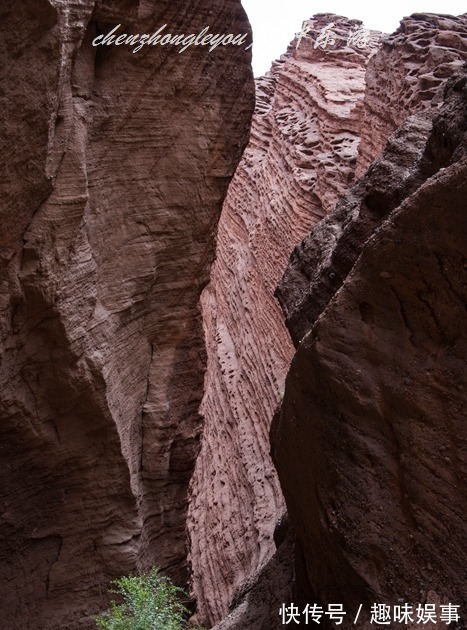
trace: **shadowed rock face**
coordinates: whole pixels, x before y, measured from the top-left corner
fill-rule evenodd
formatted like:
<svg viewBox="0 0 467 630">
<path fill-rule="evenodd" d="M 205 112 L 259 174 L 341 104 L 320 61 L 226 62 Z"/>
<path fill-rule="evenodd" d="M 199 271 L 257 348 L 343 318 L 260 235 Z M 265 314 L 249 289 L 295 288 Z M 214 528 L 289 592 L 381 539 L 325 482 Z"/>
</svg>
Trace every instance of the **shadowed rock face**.
<svg viewBox="0 0 467 630">
<path fill-rule="evenodd" d="M 465 398 L 466 287 L 464 280 L 466 255 L 467 135 L 467 66 L 445 88 L 445 102 L 433 119 L 427 114 L 414 115 L 392 139 L 383 155 L 329 216 L 296 251 L 281 285 L 281 298 L 289 314 L 288 326 L 299 347 L 287 377 L 284 401 L 271 429 L 273 456 L 304 557 L 304 569 L 298 586 L 302 593 L 313 594 L 323 605 L 337 601 L 354 614 L 361 603 L 368 611 L 361 628 L 369 627 L 369 604 L 380 601 L 396 605 L 401 597 L 405 602 L 462 603 L 465 580 L 465 482 L 466 452 L 463 437 L 463 402 Z M 298 266 L 309 280 L 300 303 L 294 300 Z M 343 627 L 354 627 L 349 619 Z"/>
<path fill-rule="evenodd" d="M 189 517 L 194 592 L 197 598 L 200 620 L 204 623 L 217 621 L 224 615 L 236 589 L 270 558 L 275 549 L 273 534 L 276 523 L 285 509 L 275 471 L 270 460 L 268 432 L 273 412 L 283 394 L 284 379 L 293 354 L 293 348 L 273 293 L 293 248 L 348 189 L 353 177 L 360 134 L 365 67 L 372 48 L 358 49 L 340 45 L 324 50 L 314 47 L 314 42 L 321 29 L 332 22 L 344 41 L 359 22 L 325 14 L 307 22 L 308 34 L 299 41 L 295 40 L 282 60 L 274 64 L 271 73 L 258 80 L 256 107 L 249 144 L 229 189 L 219 226 L 216 262 L 213 266 L 210 283 L 202 295 L 203 318 L 206 331 L 208 362 L 203 403 L 204 427 L 202 445 L 193 480 Z M 235 623 L 247 623 L 246 618 L 235 616 Z"/>
<path fill-rule="evenodd" d="M 198 2 L 194 12 L 182 2 L 26 1 L 2 6 L 0 14 L 3 73 L 0 92 L 2 111 L 0 142 L 3 156 L 1 181 L 0 300 L 0 443 L 2 467 L 0 490 L 0 587 L 2 595 L 2 627 L 12 630 L 44 630 L 92 627 L 87 616 L 106 605 L 106 586 L 111 577 L 156 564 L 180 584 L 187 586 L 186 512 L 188 483 L 199 448 L 205 350 L 198 302 L 214 253 L 215 232 L 223 198 L 245 143 L 253 104 L 253 86 L 247 51 L 230 45 L 212 51 L 193 46 L 180 55 L 175 47 L 146 47 L 134 54 L 128 46 L 92 47 L 92 39 L 121 23 L 121 32 L 151 33 L 165 23 L 173 34 L 198 33 L 208 25 L 211 32 L 242 34 L 250 30 L 238 1 Z"/>
</svg>

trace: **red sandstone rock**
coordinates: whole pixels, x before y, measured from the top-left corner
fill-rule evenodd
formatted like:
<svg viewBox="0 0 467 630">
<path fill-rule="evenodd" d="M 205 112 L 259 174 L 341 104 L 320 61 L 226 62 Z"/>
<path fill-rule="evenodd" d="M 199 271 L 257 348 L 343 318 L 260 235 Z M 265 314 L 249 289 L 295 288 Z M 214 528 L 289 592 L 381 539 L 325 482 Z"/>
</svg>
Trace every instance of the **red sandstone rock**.
<svg viewBox="0 0 467 630">
<path fill-rule="evenodd" d="M 198 603 L 198 618 L 204 623 L 218 621 L 227 611 L 227 607 L 237 588 L 269 559 L 274 551 L 273 532 L 284 506 L 275 471 L 270 460 L 268 433 L 273 412 L 283 394 L 284 378 L 294 351 L 273 294 L 293 247 L 347 190 L 353 178 L 359 140 L 365 67 L 372 46 L 360 50 L 340 45 L 324 50 L 313 46 L 322 27 L 334 22 L 334 30 L 345 39 L 360 22 L 325 14 L 307 22 L 309 32 L 300 42 L 294 41 L 281 61 L 274 64 L 271 73 L 257 81 L 257 101 L 249 145 L 229 189 L 219 227 L 217 258 L 212 270 L 211 281 L 201 297 L 207 344 L 208 364 L 205 385 L 206 391 L 201 410 L 204 420 L 203 440 L 192 485 L 189 520 L 194 593 Z"/>
<path fill-rule="evenodd" d="M 403 198 L 413 193 L 424 179 L 433 175 L 449 158 L 440 141 L 436 142 L 434 152 L 424 170 L 413 168 L 419 160 L 431 126 L 431 113 L 425 118 L 418 118 L 407 124 L 405 129 L 392 139 L 383 160 L 373 167 L 373 175 L 347 197 L 328 221 L 323 221 L 295 252 L 278 293 L 288 319 L 289 329 L 296 343 L 305 335 L 354 265 L 367 238 L 379 231 L 382 218 L 397 206 Z M 465 53 L 465 19 L 418 15 L 404 20 L 398 33 L 386 39 L 384 46 L 370 61 L 366 75 L 365 116 L 360 113 L 359 130 L 363 139 L 359 159 L 360 171 L 381 152 L 389 136 L 411 111 L 435 110 L 443 100 L 438 97 L 433 104 L 427 99 L 434 96 L 440 74 L 458 66 Z M 293 597 L 304 605 L 317 600 L 322 576 L 319 570 L 322 556 L 341 581 L 347 576 L 357 584 L 363 584 L 359 575 L 353 574 L 337 559 L 335 568 L 333 550 L 328 551 L 328 539 L 321 546 L 307 530 L 305 552 L 297 540 L 295 554 L 295 591 Z M 309 485 L 300 482 L 297 492 L 292 487 L 302 476 L 309 481 L 307 466 L 314 448 L 318 451 L 316 457 L 320 462 L 322 444 L 314 445 L 304 441 L 298 451 L 307 450 L 299 463 L 292 448 L 284 455 L 281 464 L 285 470 L 288 499 L 297 502 L 302 532 L 317 520 L 317 514 L 306 510 Z M 272 580 L 276 599 L 259 596 L 266 603 L 262 606 L 251 596 L 246 597 L 219 627 L 240 630 L 253 630 L 277 623 L 280 597 Z M 258 575 L 252 588 L 264 593 L 271 581 L 263 575 Z M 345 332 L 345 309 L 340 320 L 334 322 L 336 336 L 341 337 Z M 440 602 L 441 598 L 425 585 L 428 593 L 420 595 L 430 603 Z M 325 395 L 329 408 L 340 405 L 337 395 Z M 310 586 L 308 568 L 313 566 L 319 577 Z M 290 170 L 282 169 L 283 188 L 289 186 Z M 362 317 L 369 318 L 369 303 L 362 303 Z M 243 197 L 251 198 L 251 184 L 242 190 Z M 419 49 L 424 35 L 429 39 L 425 50 Z M 285 417 L 293 425 L 301 416 Z M 433 74 L 429 89 L 426 75 L 431 70 Z M 300 413 L 305 414 L 309 402 L 307 398 Z M 362 198 L 369 204 L 369 208 L 359 207 Z M 389 282 L 389 272 L 382 270 L 382 274 Z M 350 518 L 351 505 L 347 505 L 346 515 Z M 460 42 L 457 46 L 443 44 L 454 41 Z M 320 368 L 327 379 L 327 373 L 321 363 Z M 298 443 L 305 435 L 294 436 Z M 320 389 L 312 395 L 322 397 Z M 368 468 L 368 479 L 373 477 L 372 471 Z M 286 600 L 286 592 L 282 591 L 282 602 Z M 435 67 L 443 59 L 442 69 Z M 274 558 L 283 558 L 280 550 Z M 281 431 L 287 436 L 286 429 L 281 427 Z"/>
<path fill-rule="evenodd" d="M 284 530 L 280 536 L 274 536 L 278 549 L 269 561 L 255 574 L 243 583 L 241 587 L 235 594 L 229 607 L 230 613 L 212 629 L 215 630 L 235 630 L 253 628 L 257 630 L 281 630 L 285 627 L 278 612 L 285 601 L 290 601 L 294 581 L 293 570 L 293 565 L 290 560 L 294 553 L 295 535 L 286 518 L 280 525 L 280 529 Z"/>
<path fill-rule="evenodd" d="M 223 197 L 245 143 L 253 102 L 253 87 L 248 55 L 243 48 L 228 45 L 211 52 L 195 46 L 180 54 L 174 47 L 146 47 L 134 55 L 129 47 L 92 47 L 91 39 L 119 24 L 131 33 L 153 32 L 155 26 L 167 23 L 173 33 L 196 33 L 208 26 L 215 32 L 248 33 L 246 18 L 237 0 L 197 2 L 196 10 L 185 11 L 184 2 L 107 1 L 25 1 L 0 8 L 3 77 L 1 85 L 2 127 L 2 231 L 0 243 L 1 426 L 0 571 L 2 629 L 43 630 L 92 627 L 87 615 L 105 607 L 109 579 L 156 563 L 182 586 L 187 584 L 186 512 L 188 483 L 199 448 L 201 421 L 198 410 L 202 394 L 205 353 L 198 301 L 214 255 L 214 237 Z"/>
<path fill-rule="evenodd" d="M 418 114 L 399 130 L 380 159 L 329 216 L 296 251 L 281 286 L 282 303 L 289 306 L 289 326 L 299 346 L 287 377 L 284 401 L 271 430 L 274 459 L 305 560 L 299 591 L 325 605 L 338 601 L 353 615 L 362 603 L 366 609 L 359 628 L 369 628 L 370 604 L 377 602 L 394 605 L 400 603 L 449 602 L 462 605 L 465 592 L 465 469 L 467 455 L 463 438 L 465 392 L 466 288 L 465 284 L 467 168 L 467 67 L 448 82 L 445 102 L 432 125 L 429 114 Z M 309 282 L 300 303 L 294 299 L 298 267 Z M 347 617 L 342 628 L 353 628 L 353 618 Z M 330 245 L 326 233 L 336 235 Z"/>
<path fill-rule="evenodd" d="M 366 87 L 364 105 L 364 118 L 357 170 L 358 178 L 362 175 L 374 159 L 380 155 L 389 137 L 404 121 L 408 115 L 440 104 L 432 102 L 439 87 L 467 58 L 467 14 L 458 17 L 432 14 L 415 14 L 402 20 L 400 27 L 391 35 L 386 37 L 377 55 L 373 56 L 368 65 L 366 76 Z"/>
</svg>

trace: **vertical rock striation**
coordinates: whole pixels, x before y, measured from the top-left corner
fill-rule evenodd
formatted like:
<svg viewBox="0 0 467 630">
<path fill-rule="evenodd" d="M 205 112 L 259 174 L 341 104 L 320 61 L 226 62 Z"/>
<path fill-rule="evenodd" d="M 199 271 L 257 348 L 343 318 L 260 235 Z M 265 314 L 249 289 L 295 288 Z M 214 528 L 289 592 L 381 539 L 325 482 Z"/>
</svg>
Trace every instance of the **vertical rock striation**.
<svg viewBox="0 0 467 630">
<path fill-rule="evenodd" d="M 229 188 L 219 227 L 217 254 L 210 281 L 201 298 L 207 344 L 208 362 L 201 413 L 204 417 L 203 440 L 192 485 L 189 518 L 193 583 L 201 622 L 217 621 L 224 615 L 236 589 L 270 558 L 275 549 L 272 532 L 285 507 L 270 458 L 268 432 L 273 412 L 283 394 L 284 379 L 294 351 L 273 294 L 294 245 L 329 211 L 353 180 L 360 134 L 365 68 L 375 44 L 359 48 L 345 45 L 348 37 L 362 23 L 331 15 L 320 15 L 304 24 L 305 35 L 291 44 L 285 56 L 256 85 L 256 107 L 249 144 Z M 320 30 L 330 25 L 341 39 L 325 49 L 315 46 Z"/>
<path fill-rule="evenodd" d="M 212 33 L 249 33 L 249 25 L 237 0 L 192 3 L 136 0 L 27 1 L 3 4 L 0 10 L 2 71 L 1 104 L 2 183 L 0 261 L 0 442 L 2 466 L 0 493 L 0 586 L 2 594 L 2 625 L 9 630 L 44 630 L 91 627 L 89 615 L 106 605 L 106 585 L 112 577 L 156 563 L 182 586 L 188 584 L 186 530 L 187 491 L 199 445 L 205 350 L 198 300 L 213 258 L 216 227 L 226 189 L 246 142 L 253 103 L 253 89 L 248 54 L 243 47 L 227 45 L 212 51 L 194 45 L 181 54 L 174 46 L 147 46 L 134 54 L 129 46 L 92 46 L 92 39 L 121 23 L 120 33 L 152 33 L 165 23 L 172 34 L 200 33 L 207 25 Z"/>
</svg>

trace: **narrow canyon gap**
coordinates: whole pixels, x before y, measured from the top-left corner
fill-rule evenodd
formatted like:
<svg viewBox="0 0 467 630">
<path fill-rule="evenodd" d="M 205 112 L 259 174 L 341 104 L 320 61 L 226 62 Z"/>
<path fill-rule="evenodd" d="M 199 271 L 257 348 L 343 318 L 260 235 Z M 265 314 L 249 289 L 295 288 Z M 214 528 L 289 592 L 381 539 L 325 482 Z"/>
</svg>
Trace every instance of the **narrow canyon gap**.
<svg viewBox="0 0 467 630">
<path fill-rule="evenodd" d="M 256 81 L 256 104 L 250 140 L 228 192 L 220 219 L 216 258 L 208 284 L 222 202 L 247 141 L 254 98 L 249 52 L 231 45 L 217 49 L 150 47 L 91 46 L 93 38 L 119 25 L 128 33 L 151 33 L 167 22 L 172 33 L 222 32 L 250 33 L 240 1 L 27 0 L 3 3 L 0 12 L 2 187 L 0 251 L 0 580 L 3 623 L 8 630 L 73 630 L 93 628 L 89 615 L 107 606 L 106 586 L 112 577 L 157 565 L 184 588 L 191 581 L 200 620 L 220 630 L 275 630 L 282 627 L 278 608 L 288 597 L 304 603 L 339 601 L 350 610 L 373 595 L 388 603 L 404 596 L 438 604 L 461 593 L 465 451 L 462 433 L 465 284 L 460 281 L 465 253 L 466 99 L 467 18 L 418 14 L 405 19 L 397 31 L 371 47 L 315 47 L 319 30 L 332 23 L 342 39 L 359 21 L 331 15 L 315 16 L 268 75 Z M 287 527 L 283 489 L 293 527 Z"/>
</svg>

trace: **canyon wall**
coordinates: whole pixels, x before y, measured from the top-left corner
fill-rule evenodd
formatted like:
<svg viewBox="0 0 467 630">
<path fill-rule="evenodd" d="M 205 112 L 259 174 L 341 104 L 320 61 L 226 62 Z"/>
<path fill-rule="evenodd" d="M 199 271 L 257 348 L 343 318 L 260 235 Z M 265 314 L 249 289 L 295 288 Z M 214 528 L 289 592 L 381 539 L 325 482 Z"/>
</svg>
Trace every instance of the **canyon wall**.
<svg viewBox="0 0 467 630">
<path fill-rule="evenodd" d="M 107 606 L 107 583 L 115 576 L 156 565 L 186 588 L 190 567 L 199 620 L 212 624 L 234 608 L 218 630 L 272 630 L 281 626 L 278 606 L 290 595 L 325 604 L 340 601 L 350 610 L 371 601 L 460 602 L 465 456 L 461 426 L 465 288 L 460 279 L 465 259 L 466 71 L 449 82 L 445 95 L 437 88 L 467 57 L 467 18 L 415 14 L 380 45 L 376 34 L 360 48 L 357 21 L 324 14 L 308 21 L 285 55 L 256 86 L 257 99 L 250 142 L 229 190 L 219 227 L 217 258 L 207 287 L 221 205 L 248 136 L 254 96 L 248 53 L 243 47 L 190 48 L 181 54 L 172 47 L 92 46 L 92 40 L 121 24 L 121 32 L 150 33 L 166 23 L 171 33 L 250 32 L 238 0 L 190 3 L 141 0 L 27 0 L 0 7 L 2 180 L 0 255 L 0 575 L 2 624 L 9 630 L 73 630 L 93 627 L 89 616 Z M 294 246 L 327 215 L 294 252 L 277 292 L 289 332 L 273 295 Z M 269 429 L 274 410 L 283 397 L 271 434 L 278 477 L 269 455 Z M 390 134 L 413 112 L 360 182 L 348 191 L 383 149 Z M 318 45 L 331 25 L 337 40 Z M 294 528 L 287 527 L 282 487 Z"/>
<path fill-rule="evenodd" d="M 430 113 L 413 116 L 391 139 L 383 155 L 319 227 L 296 250 L 280 288 L 283 304 L 295 293 L 286 287 L 302 271 L 308 282 L 308 295 L 288 321 L 295 338 L 301 340 L 287 377 L 284 401 L 271 430 L 274 458 L 304 559 L 297 585 L 299 594 L 323 605 L 340 601 L 349 614 L 342 627 L 350 629 L 359 606 L 364 605 L 359 627 L 370 628 L 370 605 L 379 602 L 395 606 L 402 600 L 411 604 L 462 604 L 465 581 L 465 472 L 467 455 L 464 438 L 466 306 L 465 263 L 466 258 L 467 130 L 467 66 L 448 82 L 445 103 L 433 120 Z M 329 253 L 329 235 L 338 234 Z"/>
<path fill-rule="evenodd" d="M 364 105 L 364 120 L 357 167 L 357 177 L 362 176 L 370 164 L 383 150 L 388 138 L 404 121 L 408 115 L 440 104 L 440 99 L 435 96 L 441 84 L 461 66 L 467 52 L 467 25 L 466 14 L 457 17 L 432 14 L 414 14 L 402 20 L 396 32 L 383 40 L 381 48 L 368 64 Z"/>
<path fill-rule="evenodd" d="M 392 284 L 392 267 L 384 257 L 371 272 L 376 284 L 365 287 L 366 297 L 353 306 L 347 298 L 328 325 L 325 350 L 302 352 L 300 342 L 313 327 L 352 269 L 367 239 L 380 232 L 384 218 L 449 163 L 463 131 L 462 82 L 451 88 L 450 101 L 428 142 L 433 117 L 444 101 L 441 83 L 462 64 L 467 52 L 466 18 L 418 14 L 404 19 L 395 34 L 384 37 L 379 51 L 367 62 L 364 103 L 353 111 L 359 114 L 354 129 L 361 137 L 356 169 L 359 176 L 378 157 L 392 132 L 413 112 L 427 112 L 408 123 L 391 141 L 383 157 L 337 207 L 295 251 L 277 293 L 292 337 L 299 349 L 287 379 L 284 402 L 272 432 L 275 459 L 293 523 L 297 523 L 298 540 L 293 551 L 289 542 L 278 541 L 278 550 L 263 569 L 239 589 L 227 618 L 216 626 L 216 630 L 269 630 L 282 627 L 278 609 L 290 596 L 302 604 L 344 602 L 350 612 L 357 601 L 367 604 L 364 623 L 368 623 L 369 602 L 410 600 L 438 604 L 460 596 L 460 561 L 448 562 L 456 544 L 462 545 L 462 505 L 455 508 L 451 525 L 450 506 L 466 494 L 462 482 L 462 446 L 456 446 L 463 393 L 459 359 L 461 303 L 457 292 L 461 271 L 457 249 L 462 239 L 450 240 L 449 232 L 455 230 L 455 215 L 462 210 L 462 170 L 451 171 L 458 190 L 443 201 L 445 181 L 436 182 L 424 200 L 435 190 L 440 215 L 452 203 L 449 220 L 440 217 L 430 226 L 421 260 L 440 238 L 442 255 L 433 281 L 419 279 L 420 286 L 404 286 L 402 296 L 409 301 L 411 290 L 418 296 L 406 307 L 411 312 L 426 310 L 415 329 L 423 336 L 431 301 L 455 300 L 446 325 L 458 345 L 445 364 L 433 368 L 446 351 L 441 331 L 425 344 L 433 354 L 427 364 L 427 356 L 413 351 L 412 344 L 397 348 L 399 335 L 406 339 L 405 310 L 399 311 L 399 327 L 385 334 L 384 309 L 388 291 L 380 297 L 380 283 Z M 257 207 L 260 176 L 236 188 L 237 177 L 247 168 L 246 156 L 253 154 L 255 133 L 229 190 L 220 227 L 222 235 L 224 223 L 254 225 L 248 218 L 269 211 Z M 391 256 L 399 252 L 407 274 L 422 267 L 416 249 L 424 234 L 425 217 L 413 218 L 412 232 L 404 235 L 405 224 L 385 239 L 386 246 L 393 240 Z M 259 189 L 272 199 L 294 185 L 295 163 Z M 444 535 L 455 532 L 453 545 L 443 551 L 435 516 L 439 506 L 447 523 Z M 280 325 L 269 330 L 267 347 L 285 347 Z M 293 152 L 295 137 L 284 140 L 278 163 Z M 422 509 L 433 503 L 414 528 L 418 497 L 423 490 Z M 278 237 L 264 256 L 282 256 L 282 242 Z M 332 170 L 323 155 L 327 176 L 321 182 L 332 193 Z M 231 286 L 241 274 L 233 263 L 226 273 Z M 315 212 L 315 201 L 305 197 L 305 212 Z M 454 411 L 453 427 L 445 412 L 447 400 Z M 285 240 L 288 230 L 288 214 L 280 217 Z M 262 109 L 257 105 L 252 129 L 258 127 Z M 444 434 L 439 453 L 435 453 L 437 431 Z M 283 97 L 293 102 L 298 91 L 295 86 Z M 292 208 L 302 197 L 286 193 Z M 403 558 L 402 580 L 397 580 L 397 564 Z M 360 378 L 362 392 L 348 392 Z M 317 122 L 305 115 L 305 131 Z M 398 305 L 391 289 L 389 310 Z M 257 92 L 262 99 L 264 79 L 257 83 Z M 284 559 L 284 553 L 295 565 L 293 574 Z M 316 30 L 307 42 L 315 50 Z M 219 274 L 213 291 L 219 302 Z M 301 72 L 310 72 L 310 66 L 302 59 Z M 236 476 L 226 460 L 226 476 Z M 355 317 L 361 327 L 353 340 Z M 400 397 L 405 398 L 405 412 L 399 411 Z M 386 572 L 385 563 L 397 547 L 395 554 Z M 357 556 L 348 562 L 348 546 Z M 450 133 L 444 133 L 444 121 L 449 121 Z M 423 436 L 424 420 L 431 429 Z M 438 384 L 445 389 L 438 400 Z M 458 231 L 466 230 L 459 217 Z M 341 176 L 339 161 L 334 175 Z M 217 257 L 215 272 L 224 256 Z M 322 202 L 323 214 L 331 208 Z M 367 521 L 365 500 L 370 502 Z M 427 479 L 433 489 L 423 489 Z M 431 461 L 441 468 L 433 472 Z M 250 277 L 241 287 L 246 292 Z M 434 334 L 432 321 L 427 336 Z M 457 462 L 450 468 L 454 451 Z M 335 465 L 334 448 L 340 459 Z M 237 334 L 245 336 L 246 325 Z M 423 556 L 427 549 L 434 558 Z M 374 245 L 373 257 L 381 245 Z M 375 307 L 381 321 L 375 321 Z M 395 416 L 396 430 L 390 428 Z"/>
<path fill-rule="evenodd" d="M 294 351 L 273 293 L 295 244 L 306 235 L 348 189 L 354 177 L 363 111 L 365 65 L 378 42 L 378 33 L 362 48 L 346 44 L 348 38 L 362 23 L 331 15 L 321 15 L 305 23 L 303 36 L 294 40 L 281 60 L 273 64 L 271 72 L 256 82 L 256 105 L 250 141 L 228 191 L 219 226 L 216 261 L 201 300 L 208 355 L 204 400 L 200 411 L 204 418 L 203 439 L 191 488 L 189 522 L 194 593 L 197 598 L 199 619 L 204 623 L 218 621 L 227 611 L 227 606 L 242 582 L 265 564 L 274 552 L 273 531 L 285 508 L 274 468 L 270 459 L 268 434 L 272 415 L 284 392 L 284 379 Z M 325 49 L 314 45 L 320 32 L 331 25 L 340 39 Z"/>
<path fill-rule="evenodd" d="M 362 137 L 356 169 L 358 173 L 377 157 L 390 136 L 404 119 L 417 112 L 430 112 L 433 116 L 442 103 L 442 92 L 438 75 L 460 67 L 467 58 L 467 15 L 451 18 L 429 14 L 416 14 L 403 20 L 394 34 L 383 38 L 381 47 L 368 63 L 366 75 L 366 85 L 361 132 Z M 313 247 L 313 239 L 305 240 L 296 249 L 285 272 L 284 280 L 276 293 L 285 316 L 288 329 L 296 346 L 310 326 L 303 320 L 303 313 L 307 311 L 310 321 L 315 322 L 316 309 L 320 309 L 318 295 L 335 291 L 341 280 L 330 266 L 336 240 L 340 235 L 335 226 L 329 227 L 326 221 L 317 228 L 325 234 L 313 251 L 304 249 Z M 393 142 L 393 152 L 399 161 L 406 151 L 403 168 L 410 169 L 419 149 L 409 143 L 406 148 Z M 377 204 L 379 196 L 386 194 L 390 187 L 390 181 L 382 177 L 378 190 L 373 191 L 370 203 Z M 310 268 L 311 261 L 319 260 L 319 272 L 329 265 L 328 275 L 322 273 L 318 283 L 313 275 L 314 269 Z M 355 259 L 343 260 L 346 274 Z M 393 206 L 399 201 L 399 191 L 390 199 Z M 436 65 L 439 60 L 443 61 L 443 71 Z M 432 80 L 428 76 L 428 68 L 431 68 Z M 387 75 L 383 70 L 386 66 L 389 70 Z M 448 46 L 449 42 L 457 45 Z M 428 50 L 430 55 L 423 54 Z"/>
<path fill-rule="evenodd" d="M 438 77 L 461 65 L 467 54 L 467 15 L 456 19 L 417 15 L 407 19 L 369 63 L 365 119 L 372 124 L 372 133 L 364 126 L 360 160 L 362 167 L 385 141 L 404 105 L 416 113 L 391 137 L 384 153 L 322 223 L 295 249 L 277 292 L 297 349 L 287 377 L 284 400 L 271 429 L 273 455 L 297 535 L 295 595 L 298 601 L 341 602 L 350 614 L 342 627 L 353 627 L 353 616 L 363 603 L 362 629 L 371 627 L 369 614 L 372 603 L 396 604 L 402 600 L 411 604 L 463 603 L 463 567 L 465 563 L 465 469 L 467 454 L 462 436 L 465 378 L 465 260 L 467 156 L 467 67 L 450 79 L 445 88 L 437 91 Z M 385 66 L 412 68 L 397 88 L 375 69 Z M 427 42 L 435 42 L 429 52 L 435 59 L 421 58 L 420 75 L 416 70 L 424 31 Z M 386 117 L 385 128 L 378 126 L 376 112 L 397 112 Z M 426 68 L 431 68 L 434 76 L 430 82 Z"/>
<path fill-rule="evenodd" d="M 198 33 L 208 26 L 211 32 L 249 34 L 249 24 L 238 0 L 193 3 L 137 0 L 94 1 L 26 0 L 20 3 L 4 2 L 0 10 L 2 68 L 0 141 L 2 152 L 0 269 L 0 441 L 2 468 L 0 491 L 0 576 L 2 627 L 12 630 L 57 630 L 94 627 L 88 616 L 107 606 L 107 588 L 110 578 L 157 564 L 180 585 L 188 585 L 186 523 L 188 484 L 198 452 L 202 419 L 199 414 L 205 365 L 204 339 L 198 302 L 214 256 L 216 229 L 223 198 L 247 139 L 254 97 L 249 54 L 244 47 L 226 45 L 211 51 L 195 45 L 180 54 L 174 46 L 147 46 L 133 54 L 130 46 L 92 46 L 92 40 L 121 24 L 120 33 L 152 33 L 165 23 L 172 34 Z"/>
</svg>

